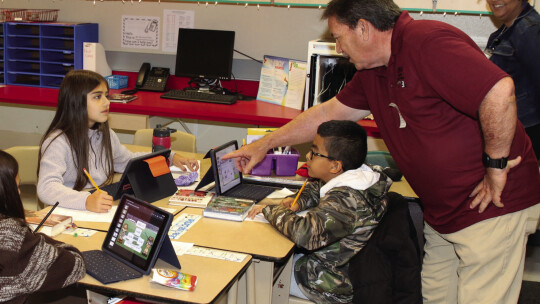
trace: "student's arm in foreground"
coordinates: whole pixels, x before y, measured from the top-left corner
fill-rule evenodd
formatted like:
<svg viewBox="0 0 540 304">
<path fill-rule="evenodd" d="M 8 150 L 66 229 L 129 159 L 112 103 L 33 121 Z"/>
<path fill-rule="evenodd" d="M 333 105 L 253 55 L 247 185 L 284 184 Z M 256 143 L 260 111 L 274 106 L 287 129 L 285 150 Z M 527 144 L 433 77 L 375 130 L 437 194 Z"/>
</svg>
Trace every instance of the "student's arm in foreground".
<svg viewBox="0 0 540 304">
<path fill-rule="evenodd" d="M 508 76 L 497 82 L 494 87 L 490 90 L 481 104 L 479 110 L 479 117 L 485 145 L 484 150 L 491 158 L 496 159 L 509 156 L 511 145 L 514 137 L 517 119 L 517 110 L 515 98 L 513 81 Z M 502 169 L 490 168 L 486 168 L 486 172 L 482 181 L 476 186 L 471 195 L 475 197 L 471 204 L 470 209 L 478 207 L 479 214 L 483 212 L 491 202 L 498 207 L 503 207 L 503 203 L 501 200 L 501 195 L 507 180 L 507 175 L 510 170 L 521 162 L 521 155 L 516 158 L 509 160 L 506 168 Z"/>
<path fill-rule="evenodd" d="M 331 120 L 347 120 L 358 121 L 371 113 L 368 111 L 351 108 L 341 103 L 338 99 L 334 97 L 330 100 L 307 110 L 285 125 L 277 130 L 254 142 L 224 156 L 224 159 L 235 158 L 237 168 L 247 174 L 251 171 L 253 167 L 263 159 L 269 149 L 274 147 L 292 145 L 311 141 L 315 136 L 317 128 L 321 123 Z"/>
<path fill-rule="evenodd" d="M 0 272 L 0 294 L 3 301 L 11 301 L 18 302 L 17 299 L 38 291 L 46 291 L 59 289 L 74 283 L 85 276 L 85 266 L 80 252 L 72 246 L 54 240 L 40 233 L 34 233 L 26 226 L 16 219 L 0 219 L 0 230 L 9 235 L 9 241 L 3 238 L 0 247 L 0 262 L 4 267 L 4 272 Z"/>
<path fill-rule="evenodd" d="M 297 245 L 308 250 L 315 250 L 333 243 L 350 234 L 354 228 L 356 218 L 353 210 L 346 210 L 341 206 L 345 204 L 342 198 L 338 198 L 332 195 L 328 195 L 323 197 L 317 206 L 309 209 L 305 216 L 300 216 L 291 210 L 281 205 L 271 206 L 263 209 L 264 216 L 274 227 Z"/>
<path fill-rule="evenodd" d="M 290 197 L 287 197 L 282 200 L 279 205 L 288 209 L 294 212 L 302 211 L 313 207 L 317 206 L 319 198 L 318 193 L 320 192 L 321 182 L 313 182 L 306 185 L 306 191 L 303 191 L 298 199 L 294 207 L 292 204 L 295 200 L 296 194 Z M 253 219 L 256 215 L 262 212 L 262 210 L 268 205 L 261 204 L 257 204 L 248 212 L 248 217 Z"/>
</svg>

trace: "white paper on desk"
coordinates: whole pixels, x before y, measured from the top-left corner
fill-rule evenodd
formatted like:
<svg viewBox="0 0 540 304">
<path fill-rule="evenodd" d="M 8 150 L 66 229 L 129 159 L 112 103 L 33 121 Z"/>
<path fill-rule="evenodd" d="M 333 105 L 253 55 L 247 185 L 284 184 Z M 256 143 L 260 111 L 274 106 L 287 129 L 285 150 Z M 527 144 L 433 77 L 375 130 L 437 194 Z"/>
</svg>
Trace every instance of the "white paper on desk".
<svg viewBox="0 0 540 304">
<path fill-rule="evenodd" d="M 62 215 L 71 216 L 74 222 L 80 221 L 89 222 L 100 222 L 111 223 L 117 208 L 117 206 L 113 206 L 108 212 L 104 213 L 100 213 L 84 210 L 79 210 L 71 209 L 60 207 L 55 208 L 54 213 Z"/>
<path fill-rule="evenodd" d="M 294 194 L 296 192 L 293 192 L 290 190 L 286 188 L 282 188 L 284 189 L 277 190 L 267 196 L 267 198 L 276 199 L 285 198 L 289 196 Z"/>
<path fill-rule="evenodd" d="M 203 247 L 193 246 L 190 250 L 185 253 L 187 254 L 199 256 L 224 260 L 236 262 L 241 262 L 248 256 L 245 254 L 216 249 L 208 248 Z"/>
<path fill-rule="evenodd" d="M 84 237 L 89 237 L 96 233 L 98 231 L 96 230 L 89 229 L 83 228 L 78 228 L 72 229 L 74 228 L 70 228 L 63 231 L 62 234 L 66 234 L 75 236 Z"/>
<path fill-rule="evenodd" d="M 176 254 L 176 255 L 181 256 L 184 254 L 193 247 L 194 243 L 190 243 L 174 241 L 175 242 L 171 242 L 173 247 Z"/>
<path fill-rule="evenodd" d="M 248 217 L 245 218 L 245 221 L 249 221 L 265 223 L 269 223 L 264 216 L 263 212 L 259 213 L 252 219 Z"/>
<path fill-rule="evenodd" d="M 173 221 L 169 230 L 168 234 L 171 239 L 178 239 L 202 217 L 201 215 L 182 213 Z"/>
</svg>

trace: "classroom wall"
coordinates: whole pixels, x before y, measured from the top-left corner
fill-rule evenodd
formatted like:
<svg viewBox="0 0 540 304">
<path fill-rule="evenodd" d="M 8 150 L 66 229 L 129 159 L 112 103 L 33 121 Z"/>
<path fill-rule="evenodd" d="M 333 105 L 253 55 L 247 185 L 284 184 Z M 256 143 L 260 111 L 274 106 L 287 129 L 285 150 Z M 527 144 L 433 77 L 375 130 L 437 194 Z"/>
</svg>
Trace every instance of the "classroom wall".
<svg viewBox="0 0 540 304">
<path fill-rule="evenodd" d="M 174 53 L 164 53 L 160 51 L 122 48 L 120 33 L 122 15 L 158 16 L 162 18 L 163 9 L 192 10 L 195 14 L 195 28 L 235 30 L 236 34 L 235 49 L 261 60 L 265 54 L 305 60 L 307 56 L 307 41 L 327 36 L 326 22 L 319 19 L 323 9 L 311 8 L 294 8 L 262 6 L 258 9 L 253 4 L 246 7 L 242 5 L 208 4 L 169 2 L 142 2 L 126 0 L 124 5 L 121 1 L 95 1 L 71 0 L 3 0 L 0 4 L 0 8 L 55 8 L 60 9 L 58 21 L 69 22 L 95 22 L 99 24 L 99 40 L 106 49 L 108 62 L 113 70 L 138 71 L 142 62 L 147 61 L 156 66 L 163 66 L 174 69 Z M 21 144 L 37 143 L 54 115 L 54 109 L 34 107 L 8 106 L 0 103 L 0 148 Z M 449 23 L 463 30 L 482 47 L 486 44 L 487 38 L 496 28 L 490 17 L 475 15 L 432 14 L 428 13 L 411 13 L 414 19 L 434 19 Z M 241 140 L 245 135 L 247 125 L 227 124 L 193 120 L 188 120 L 187 125 L 197 137 L 199 152 L 205 152 L 217 142 L 232 139 Z M 261 64 L 235 53 L 233 72 L 238 79 L 247 79 L 258 80 Z M 121 132 L 120 137 L 123 143 L 132 143 L 132 132 Z M 167 120 L 156 117 L 151 119 L 151 125 Z M 175 122 L 172 126 L 182 130 L 181 125 Z"/>
</svg>

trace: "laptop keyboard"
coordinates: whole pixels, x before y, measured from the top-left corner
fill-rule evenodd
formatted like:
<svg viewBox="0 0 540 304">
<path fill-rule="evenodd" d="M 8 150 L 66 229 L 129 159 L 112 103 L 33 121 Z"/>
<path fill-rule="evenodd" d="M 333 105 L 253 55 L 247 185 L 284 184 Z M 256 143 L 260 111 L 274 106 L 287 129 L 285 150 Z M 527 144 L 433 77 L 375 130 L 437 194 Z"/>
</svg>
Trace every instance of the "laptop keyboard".
<svg viewBox="0 0 540 304">
<path fill-rule="evenodd" d="M 107 284 L 137 278 L 143 275 L 139 272 L 109 256 L 99 250 L 93 250 L 89 251 L 81 252 L 86 265 L 86 272 L 93 277 L 102 283 Z"/>
<path fill-rule="evenodd" d="M 250 184 L 242 184 L 228 191 L 223 195 L 234 197 L 247 199 L 251 199 L 257 201 L 257 202 L 263 199 L 276 190 L 276 188 L 266 186 Z"/>
</svg>

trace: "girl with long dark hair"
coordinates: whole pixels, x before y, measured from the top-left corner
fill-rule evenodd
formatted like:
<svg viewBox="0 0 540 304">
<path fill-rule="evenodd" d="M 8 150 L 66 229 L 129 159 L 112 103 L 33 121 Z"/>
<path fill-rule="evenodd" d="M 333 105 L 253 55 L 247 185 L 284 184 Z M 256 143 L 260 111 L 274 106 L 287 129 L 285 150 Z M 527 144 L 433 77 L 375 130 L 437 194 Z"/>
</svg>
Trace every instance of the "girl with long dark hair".
<svg viewBox="0 0 540 304">
<path fill-rule="evenodd" d="M 85 275 L 85 266 L 80 252 L 72 246 L 56 241 L 42 233 L 33 233 L 26 224 L 23 206 L 20 198 L 18 164 L 14 157 L 0 149 L 0 302 L 19 303 L 24 303 L 30 294 L 40 291 L 49 291 L 59 289 L 74 283 Z"/>
<path fill-rule="evenodd" d="M 62 207 L 99 212 L 107 212 L 112 206 L 113 198 L 108 193 L 97 191 L 93 193 L 79 190 L 93 187 L 83 171 L 83 167 L 87 170 L 98 185 L 103 185 L 111 182 L 115 172 L 123 172 L 129 160 L 144 153 L 133 153 L 121 144 L 115 132 L 110 129 L 107 121 L 109 112 L 108 87 L 106 80 L 99 74 L 91 71 L 83 70 L 73 70 L 66 75 L 59 89 L 58 105 L 57 110 L 52 122 L 42 140 L 39 161 L 37 194 L 44 203 L 51 205 L 58 201 Z M 196 160 L 188 159 L 171 152 L 172 163 L 181 168 L 187 166 L 189 170 L 197 170 L 198 164 Z"/>
</svg>

